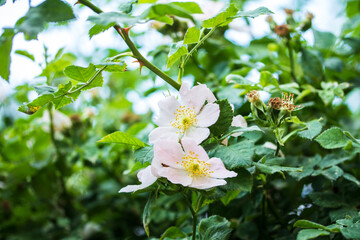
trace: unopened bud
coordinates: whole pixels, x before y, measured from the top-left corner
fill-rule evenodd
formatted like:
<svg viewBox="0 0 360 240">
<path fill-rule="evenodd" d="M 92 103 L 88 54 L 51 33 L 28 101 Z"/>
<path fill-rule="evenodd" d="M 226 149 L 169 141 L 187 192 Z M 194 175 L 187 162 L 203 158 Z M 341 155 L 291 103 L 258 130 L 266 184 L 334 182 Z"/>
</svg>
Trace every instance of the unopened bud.
<svg viewBox="0 0 360 240">
<path fill-rule="evenodd" d="M 311 21 L 314 17 L 314 15 L 312 13 L 308 12 L 306 14 L 306 19 Z"/>
<path fill-rule="evenodd" d="M 269 15 L 269 16 L 266 17 L 266 21 L 269 23 L 270 23 L 274 22 L 273 17 Z"/>
<path fill-rule="evenodd" d="M 292 16 L 294 12 L 294 10 L 286 8 L 284 10 L 287 15 Z"/>
</svg>

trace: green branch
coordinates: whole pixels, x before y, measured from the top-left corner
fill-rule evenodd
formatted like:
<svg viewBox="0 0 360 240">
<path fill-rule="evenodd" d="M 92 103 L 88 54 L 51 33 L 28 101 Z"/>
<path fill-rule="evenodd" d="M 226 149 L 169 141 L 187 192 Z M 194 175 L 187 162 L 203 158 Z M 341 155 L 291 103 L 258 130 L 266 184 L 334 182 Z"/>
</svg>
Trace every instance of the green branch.
<svg viewBox="0 0 360 240">
<path fill-rule="evenodd" d="M 132 52 L 134 56 L 142 65 L 147 67 L 148 69 L 156 74 L 173 87 L 178 90 L 180 89 L 180 84 L 179 84 L 169 76 L 154 65 L 147 60 L 138 50 L 135 45 L 130 38 L 127 32 L 122 28 L 118 25 L 113 26 L 123 39 L 129 48 Z M 87 0 L 78 0 L 78 3 L 80 3 L 88 7 L 98 14 L 104 12 L 99 8 L 97 7 Z"/>
</svg>

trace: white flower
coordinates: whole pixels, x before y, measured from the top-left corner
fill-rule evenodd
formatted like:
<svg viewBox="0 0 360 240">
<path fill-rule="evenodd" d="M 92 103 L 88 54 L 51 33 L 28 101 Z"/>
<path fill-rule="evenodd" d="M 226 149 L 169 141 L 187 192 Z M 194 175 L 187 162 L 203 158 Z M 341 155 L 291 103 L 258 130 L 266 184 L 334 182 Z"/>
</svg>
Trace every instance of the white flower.
<svg viewBox="0 0 360 240">
<path fill-rule="evenodd" d="M 160 177 L 165 177 L 172 183 L 199 189 L 206 189 L 226 184 L 225 178 L 237 176 L 237 173 L 226 169 L 221 159 L 213 157 L 210 160 L 205 150 L 200 146 L 191 138 L 183 138 L 180 143 L 176 140 L 159 140 L 154 145 L 154 158 L 152 164 L 152 172 Z"/>
<path fill-rule="evenodd" d="M 119 193 L 124 192 L 131 192 L 146 188 L 152 185 L 157 179 L 157 177 L 153 175 L 151 169 L 151 165 L 144 169 L 140 170 L 137 175 L 138 178 L 141 183 L 140 185 L 129 185 L 121 189 L 120 189 Z"/>
<path fill-rule="evenodd" d="M 208 128 L 216 122 L 219 116 L 220 112 L 218 104 L 213 103 L 216 99 L 213 93 L 203 84 L 198 85 L 190 89 L 187 84 L 183 84 L 180 89 L 180 102 L 173 96 L 166 97 L 165 99 L 160 101 L 158 105 L 160 109 L 159 117 L 154 121 L 159 127 L 152 131 L 149 136 L 149 142 L 154 143 L 160 139 L 172 139 L 186 137 L 192 138 L 199 144 L 209 136 L 210 132 Z"/>
<path fill-rule="evenodd" d="M 231 126 L 236 127 L 247 127 L 247 123 L 243 116 L 239 115 L 238 115 L 234 117 L 233 118 Z M 243 132 L 237 132 L 239 133 L 234 133 L 230 136 L 236 137 L 240 136 Z"/>
</svg>

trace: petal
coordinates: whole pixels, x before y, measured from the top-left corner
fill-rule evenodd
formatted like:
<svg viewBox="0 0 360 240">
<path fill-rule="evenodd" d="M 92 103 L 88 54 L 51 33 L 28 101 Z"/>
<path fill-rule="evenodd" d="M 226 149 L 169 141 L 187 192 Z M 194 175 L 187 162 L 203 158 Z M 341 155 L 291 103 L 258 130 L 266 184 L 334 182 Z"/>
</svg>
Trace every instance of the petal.
<svg viewBox="0 0 360 240">
<path fill-rule="evenodd" d="M 195 107 L 195 112 L 198 113 L 205 103 L 205 101 L 207 101 L 211 103 L 215 101 L 216 99 L 214 95 L 208 87 L 204 84 L 202 84 L 195 86 L 191 89 L 190 90 L 188 84 L 183 84 L 179 92 L 181 97 L 181 103 L 186 106 L 191 108 Z"/>
<path fill-rule="evenodd" d="M 149 166 L 145 168 L 138 172 L 137 176 L 139 180 L 142 183 L 139 185 L 129 185 L 121 189 L 120 189 L 119 193 L 124 192 L 131 192 L 146 188 L 147 187 L 151 186 L 157 179 L 151 172 L 151 166 Z"/>
<path fill-rule="evenodd" d="M 197 144 L 200 144 L 202 142 L 209 136 L 210 132 L 208 128 L 193 127 L 193 126 L 188 128 L 184 135 L 184 137 L 193 138 Z"/>
<path fill-rule="evenodd" d="M 214 172 L 209 175 L 213 178 L 221 178 L 236 177 L 237 175 L 237 173 L 236 172 L 227 170 L 224 165 L 221 159 L 217 158 L 213 157 L 215 158 L 211 158 L 208 162 L 210 165 L 210 169 Z"/>
<path fill-rule="evenodd" d="M 209 158 L 206 152 L 203 147 L 202 147 L 196 143 L 196 141 L 191 138 L 183 138 L 182 140 L 181 138 L 181 143 L 184 149 L 185 153 L 187 153 L 190 151 L 194 152 L 199 156 L 199 160 L 208 161 L 209 159 Z"/>
<path fill-rule="evenodd" d="M 209 103 L 211 104 L 206 104 L 203 108 L 199 113 L 196 118 L 197 118 L 197 126 L 202 127 L 208 127 L 212 125 L 216 122 L 219 117 L 220 112 L 219 105 L 214 103 Z"/>
<path fill-rule="evenodd" d="M 161 164 L 167 165 L 167 166 L 176 168 L 183 169 L 183 168 L 179 163 L 184 155 L 184 153 L 181 146 L 177 141 L 165 140 L 158 140 L 154 145 L 154 158 L 156 158 L 159 162 Z"/>
<path fill-rule="evenodd" d="M 170 181 L 175 184 L 180 184 L 184 186 L 187 186 L 192 183 L 192 177 L 190 177 L 188 172 L 181 169 L 177 169 L 170 167 L 164 167 L 159 171 L 159 175 L 163 177 L 165 177 Z"/>
<path fill-rule="evenodd" d="M 206 189 L 211 188 L 217 186 L 226 185 L 226 181 L 222 179 L 219 179 L 207 177 L 197 177 L 199 178 L 194 178 L 192 183 L 188 186 L 190 187 L 200 189 Z"/>
<path fill-rule="evenodd" d="M 149 135 L 149 143 L 152 144 L 159 140 L 170 139 L 174 141 L 177 141 L 179 138 L 177 133 L 177 129 L 172 127 L 157 127 L 159 128 L 155 128 Z"/>
<path fill-rule="evenodd" d="M 158 159 L 154 157 L 151 164 L 151 173 L 155 176 L 159 178 L 161 176 L 158 173 L 159 170 L 163 167 Z"/>
<path fill-rule="evenodd" d="M 238 115 L 233 118 L 231 126 L 238 127 L 247 127 L 247 123 L 243 116 L 239 115 Z M 235 133 L 230 136 L 237 137 L 244 133 L 242 132 L 237 132 L 239 133 Z"/>
<path fill-rule="evenodd" d="M 176 110 L 179 106 L 180 105 L 177 99 L 173 96 L 170 96 L 158 102 L 159 110 L 159 116 L 153 121 L 159 126 L 164 127 L 172 125 L 169 123 L 175 119 L 175 114 Z"/>
</svg>

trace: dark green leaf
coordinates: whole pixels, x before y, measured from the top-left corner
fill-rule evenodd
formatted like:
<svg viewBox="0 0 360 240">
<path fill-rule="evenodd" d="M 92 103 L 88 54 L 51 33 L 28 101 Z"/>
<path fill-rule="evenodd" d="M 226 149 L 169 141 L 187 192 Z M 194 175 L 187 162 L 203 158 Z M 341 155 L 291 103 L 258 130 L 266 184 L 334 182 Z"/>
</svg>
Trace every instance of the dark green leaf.
<svg viewBox="0 0 360 240">
<path fill-rule="evenodd" d="M 233 111 L 231 107 L 231 106 L 227 100 L 228 99 L 223 99 L 225 100 L 219 100 L 214 103 L 217 103 L 219 106 L 220 110 L 220 114 L 218 119 L 215 124 L 213 124 L 210 128 L 211 133 L 215 135 L 213 136 L 219 136 L 226 132 L 231 125 L 233 117 Z"/>
<path fill-rule="evenodd" d="M 301 65 L 304 73 L 312 79 L 318 82 L 322 79 L 323 75 L 323 69 L 321 60 L 315 52 L 306 49 L 302 49 L 301 61 Z"/>
<path fill-rule="evenodd" d="M 228 146 L 222 146 L 220 147 L 216 150 L 214 155 L 219 158 L 223 161 L 226 167 L 226 168 L 231 170 L 240 167 L 250 167 L 255 150 L 254 145 L 254 143 L 250 141 L 241 141 L 241 142 Z"/>
<path fill-rule="evenodd" d="M 328 231 L 329 229 L 327 227 L 317 223 L 311 221 L 305 220 L 299 220 L 294 223 L 294 227 L 303 228 L 308 228 L 319 229 L 326 230 Z"/>
<path fill-rule="evenodd" d="M 234 191 L 232 190 L 240 191 L 244 191 L 251 192 L 253 184 L 253 178 L 251 174 L 246 170 L 243 168 L 238 168 L 240 169 L 236 169 L 237 174 L 239 174 L 235 177 L 226 179 L 227 184 L 223 186 L 218 187 L 222 189 L 223 189 L 227 191 Z"/>
<path fill-rule="evenodd" d="M 341 129 L 336 127 L 334 127 L 327 130 L 322 133 L 317 137 L 315 139 L 322 147 L 328 149 L 332 149 L 341 148 L 346 146 L 349 140 L 345 135 Z"/>
<path fill-rule="evenodd" d="M 153 148 L 151 147 L 145 147 L 138 149 L 134 152 L 134 156 L 135 160 L 136 161 L 140 162 L 142 164 L 147 163 L 145 162 L 151 163 L 154 156 Z"/>
<path fill-rule="evenodd" d="M 331 208 L 335 208 L 343 206 L 343 204 L 339 196 L 333 193 L 321 192 L 317 192 L 309 194 L 309 196 L 314 203 L 315 204 L 322 207 Z"/>
<path fill-rule="evenodd" d="M 199 232 L 200 240 L 222 240 L 227 239 L 231 232 L 230 223 L 228 220 L 222 217 L 215 215 L 208 218 L 206 218 L 202 219 L 199 225 Z"/>
<path fill-rule="evenodd" d="M 128 134 L 123 132 L 118 131 L 113 133 L 112 133 L 102 138 L 101 140 L 100 140 L 96 142 L 109 143 L 114 143 L 125 144 L 134 146 L 139 147 L 144 147 L 149 146 L 145 143 L 144 143 L 138 139 Z"/>
<path fill-rule="evenodd" d="M 299 136 L 303 138 L 305 138 L 311 140 L 315 137 L 320 133 L 322 129 L 322 125 L 319 121 L 315 120 L 312 121 L 307 123 L 306 122 L 307 130 L 302 131 L 298 133 Z"/>
<path fill-rule="evenodd" d="M 301 172 L 302 170 L 302 168 L 290 167 L 286 167 L 273 165 L 271 166 L 257 162 L 252 163 L 255 165 L 257 169 L 264 173 L 269 174 L 279 173 L 285 178 L 283 171 L 284 172 Z"/>
<path fill-rule="evenodd" d="M 346 227 L 341 227 L 340 230 L 343 236 L 347 239 L 359 239 L 360 237 L 360 222 L 356 222 L 358 223 L 354 223 Z"/>
<path fill-rule="evenodd" d="M 160 239 L 161 240 L 165 240 L 165 238 L 171 239 L 186 238 L 186 234 L 181 231 L 178 227 L 171 227 L 167 229 L 163 234 Z"/>
</svg>

